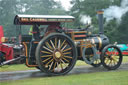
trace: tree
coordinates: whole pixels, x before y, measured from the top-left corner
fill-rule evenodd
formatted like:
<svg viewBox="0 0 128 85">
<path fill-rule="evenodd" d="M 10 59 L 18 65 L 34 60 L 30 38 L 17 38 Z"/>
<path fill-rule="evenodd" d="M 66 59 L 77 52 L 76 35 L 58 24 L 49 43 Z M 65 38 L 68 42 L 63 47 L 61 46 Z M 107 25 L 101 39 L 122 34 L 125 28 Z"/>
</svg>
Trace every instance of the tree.
<svg viewBox="0 0 128 85">
<path fill-rule="evenodd" d="M 120 43 L 124 43 L 128 44 L 128 12 L 122 17 L 122 21 L 117 29 L 115 33 L 116 35 L 115 36 L 118 42 Z"/>
<path fill-rule="evenodd" d="M 61 14 L 66 14 L 65 10 L 63 9 L 59 3 L 57 3 L 53 0 L 0 0 L 0 25 L 3 25 L 5 34 L 5 36 L 16 36 L 16 32 L 15 28 L 16 29 L 14 25 L 13 26 L 13 21 L 16 14 L 30 14 L 35 15 L 35 14 L 39 15 L 43 15 L 58 14 L 59 16 L 59 14 L 63 15 Z"/>
<path fill-rule="evenodd" d="M 0 9 L 1 7 L 0 11 L 0 15 L 1 13 L 0 18 L 0 25 L 3 25 L 4 29 L 5 34 L 4 32 L 4 34 L 6 35 L 10 34 L 8 35 L 12 36 L 16 33 L 13 25 L 13 19 L 15 10 L 14 12 L 15 8 L 16 1 L 14 0 L 1 0 L 0 3 Z M 13 32 L 15 33 L 10 33 Z"/>
</svg>

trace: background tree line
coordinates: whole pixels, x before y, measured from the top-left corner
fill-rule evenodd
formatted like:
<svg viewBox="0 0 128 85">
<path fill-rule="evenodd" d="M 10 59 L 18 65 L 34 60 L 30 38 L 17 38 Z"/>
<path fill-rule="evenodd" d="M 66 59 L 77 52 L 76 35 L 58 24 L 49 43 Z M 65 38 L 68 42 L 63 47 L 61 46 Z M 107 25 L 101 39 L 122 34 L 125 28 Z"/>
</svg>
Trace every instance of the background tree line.
<svg viewBox="0 0 128 85">
<path fill-rule="evenodd" d="M 72 23 L 69 25 L 67 24 L 66 26 L 69 28 L 74 28 L 85 27 L 85 24 L 80 23 L 80 19 L 82 18 L 78 17 L 82 14 L 83 15 L 88 15 L 91 17 L 93 28 L 94 33 L 98 33 L 98 25 L 96 13 L 97 10 L 109 8 L 109 6 L 114 5 L 120 6 L 122 1 L 123 0 L 72 0 L 71 2 L 72 6 L 70 10 L 68 11 L 65 10 L 61 5 L 61 3 L 57 2 L 56 2 L 53 0 L 0 0 L 0 26 L 1 24 L 4 28 L 4 32 L 5 36 L 16 36 L 16 31 L 17 33 L 15 26 L 13 25 L 13 21 L 16 14 L 26 14 L 49 15 L 71 15 L 75 17 L 76 18 L 74 23 Z M 104 33 L 110 38 L 110 40 L 112 43 L 116 41 L 120 43 L 128 43 L 128 12 L 121 17 L 122 18 L 120 23 L 117 23 L 116 19 L 113 19 L 106 23 L 105 21 L 104 23 L 104 29 L 108 32 Z"/>
</svg>

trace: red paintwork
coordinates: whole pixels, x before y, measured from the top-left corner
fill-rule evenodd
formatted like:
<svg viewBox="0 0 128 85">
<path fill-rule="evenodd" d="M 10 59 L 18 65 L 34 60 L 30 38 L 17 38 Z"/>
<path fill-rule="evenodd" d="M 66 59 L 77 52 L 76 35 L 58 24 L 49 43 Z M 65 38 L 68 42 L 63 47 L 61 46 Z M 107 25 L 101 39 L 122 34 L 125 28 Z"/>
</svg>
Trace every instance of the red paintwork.
<svg viewBox="0 0 128 85">
<path fill-rule="evenodd" d="M 74 37 L 86 37 L 86 35 L 74 35 Z"/>
<path fill-rule="evenodd" d="M 128 52 L 122 52 L 123 55 L 128 55 Z"/>
<path fill-rule="evenodd" d="M 13 47 L 11 47 L 2 43 L 1 41 L 1 37 L 4 37 L 3 27 L 1 25 L 0 28 L 0 51 L 6 54 L 5 55 L 6 60 L 14 59 L 13 58 Z"/>
<path fill-rule="evenodd" d="M 2 43 L 1 40 L 2 37 L 4 37 L 3 27 L 1 25 L 0 27 L 0 43 Z"/>
<path fill-rule="evenodd" d="M 118 52 L 107 52 L 107 54 L 113 54 L 118 55 Z M 123 53 L 122 51 L 122 55 L 128 55 L 128 51 L 124 51 Z"/>
<path fill-rule="evenodd" d="M 0 44 L 0 51 L 1 51 L 6 54 L 5 56 L 6 60 L 14 59 L 13 58 L 13 47 L 10 47 L 6 45 L 2 44 Z"/>
<path fill-rule="evenodd" d="M 107 52 L 107 54 L 114 54 L 118 55 L 118 52 L 114 53 L 116 52 Z M 128 55 L 128 51 L 124 51 L 123 53 L 122 51 L 122 55 Z M 96 54 L 101 54 L 101 52 L 97 52 Z"/>
</svg>

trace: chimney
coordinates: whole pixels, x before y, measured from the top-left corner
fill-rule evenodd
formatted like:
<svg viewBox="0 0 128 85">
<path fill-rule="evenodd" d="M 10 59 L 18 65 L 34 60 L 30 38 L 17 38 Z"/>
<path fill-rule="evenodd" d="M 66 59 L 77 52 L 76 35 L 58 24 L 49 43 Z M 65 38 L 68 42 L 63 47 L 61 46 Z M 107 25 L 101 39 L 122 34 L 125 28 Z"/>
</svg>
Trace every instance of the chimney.
<svg viewBox="0 0 128 85">
<path fill-rule="evenodd" d="M 98 17 L 99 29 L 99 34 L 104 34 L 104 33 L 103 20 L 103 13 L 105 13 L 101 10 L 99 10 L 98 12 L 97 10 Z"/>
</svg>

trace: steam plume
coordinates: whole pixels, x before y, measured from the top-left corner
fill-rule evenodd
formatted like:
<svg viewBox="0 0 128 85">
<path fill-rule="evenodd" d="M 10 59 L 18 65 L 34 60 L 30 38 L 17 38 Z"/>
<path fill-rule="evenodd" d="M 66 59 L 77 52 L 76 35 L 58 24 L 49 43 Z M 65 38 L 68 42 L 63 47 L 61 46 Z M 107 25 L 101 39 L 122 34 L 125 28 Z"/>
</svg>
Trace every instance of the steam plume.
<svg viewBox="0 0 128 85">
<path fill-rule="evenodd" d="M 80 15 L 80 22 L 83 24 L 91 24 L 91 17 L 87 15 Z"/>
<path fill-rule="evenodd" d="M 128 12 L 128 0 L 122 0 L 121 5 L 119 6 L 115 6 L 117 5 L 113 6 L 108 7 L 110 8 L 104 9 L 104 17 L 106 18 L 106 22 L 107 21 L 114 19 L 115 18 L 119 23 L 121 21 L 121 17 L 127 12 Z"/>
</svg>

